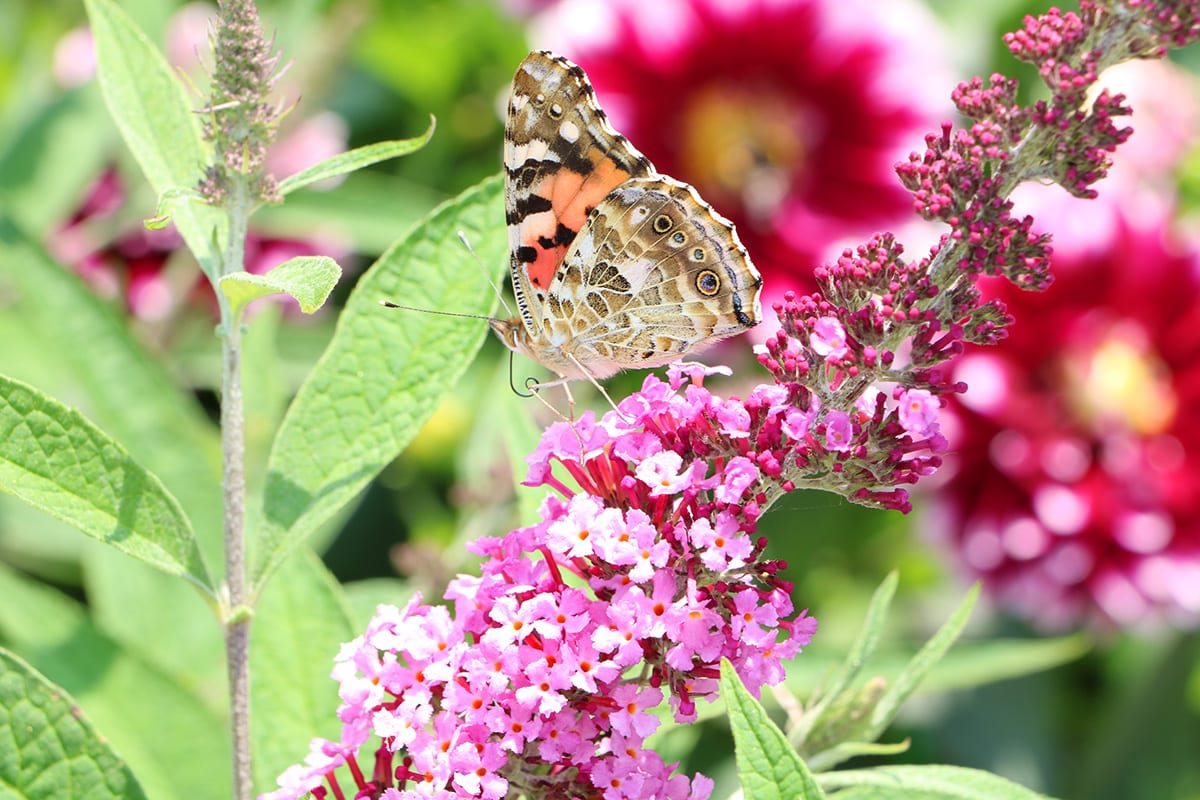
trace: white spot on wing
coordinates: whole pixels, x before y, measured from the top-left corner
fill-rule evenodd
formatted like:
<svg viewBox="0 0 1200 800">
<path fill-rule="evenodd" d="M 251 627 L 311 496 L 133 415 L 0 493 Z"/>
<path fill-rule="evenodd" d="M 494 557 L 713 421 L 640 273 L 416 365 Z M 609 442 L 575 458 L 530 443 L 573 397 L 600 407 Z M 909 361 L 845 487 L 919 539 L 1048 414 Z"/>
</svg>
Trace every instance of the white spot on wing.
<svg viewBox="0 0 1200 800">
<path fill-rule="evenodd" d="M 580 129 L 576 124 L 568 120 L 563 122 L 560 126 L 559 131 L 560 136 L 567 142 L 572 144 L 576 142 L 580 135 Z"/>
</svg>

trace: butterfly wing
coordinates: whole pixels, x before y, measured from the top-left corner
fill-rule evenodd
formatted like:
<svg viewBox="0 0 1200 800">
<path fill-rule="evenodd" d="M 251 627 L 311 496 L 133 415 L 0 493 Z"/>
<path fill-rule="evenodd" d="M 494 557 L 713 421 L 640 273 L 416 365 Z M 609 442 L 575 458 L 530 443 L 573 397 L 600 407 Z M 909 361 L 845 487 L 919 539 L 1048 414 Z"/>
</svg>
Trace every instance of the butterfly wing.
<svg viewBox="0 0 1200 800">
<path fill-rule="evenodd" d="M 522 62 L 514 79 L 508 107 L 504 152 L 506 212 L 510 242 L 510 267 L 515 296 L 527 332 L 533 336 L 549 289 L 568 249 L 593 209 L 614 189 L 631 178 L 655 175 L 652 164 L 612 127 L 595 100 L 594 91 L 583 70 L 566 59 L 547 52 L 533 52 Z"/>
<path fill-rule="evenodd" d="M 629 180 L 612 191 L 594 208 L 566 254 L 563 267 L 550 284 L 539 327 L 544 333 L 543 349 L 548 353 L 569 353 L 595 377 L 604 377 L 625 368 L 646 368 L 668 363 L 697 349 L 755 326 L 762 318 L 760 295 L 762 280 L 728 220 L 716 213 L 690 186 L 665 176 Z"/>
</svg>

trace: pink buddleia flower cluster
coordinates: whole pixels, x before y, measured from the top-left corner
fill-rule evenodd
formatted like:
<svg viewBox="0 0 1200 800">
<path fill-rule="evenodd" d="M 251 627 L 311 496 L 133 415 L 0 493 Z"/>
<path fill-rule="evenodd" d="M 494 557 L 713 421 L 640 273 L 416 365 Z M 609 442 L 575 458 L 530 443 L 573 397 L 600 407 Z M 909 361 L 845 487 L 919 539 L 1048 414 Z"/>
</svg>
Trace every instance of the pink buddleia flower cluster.
<svg viewBox="0 0 1200 800">
<path fill-rule="evenodd" d="M 791 585 L 777 576 L 784 564 L 763 559 L 765 540 L 753 538 L 763 476 L 774 471 L 766 438 L 779 447 L 789 407 L 784 392 L 765 386 L 746 402 L 719 399 L 702 387 L 705 368 L 672 367 L 669 384 L 651 376 L 642 389 L 598 421 L 590 412 L 575 422 L 552 425 L 530 458 L 529 485 L 551 486 L 538 524 L 472 543 L 471 550 L 485 559 L 479 576 L 458 576 L 446 591 L 455 612 L 414 601 L 404 611 L 381 605 L 365 635 L 343 647 L 332 674 L 340 682 L 342 739 L 316 743 L 307 763 L 285 772 L 271 798 L 294 798 L 305 792 L 345 796 L 333 772 L 344 765 L 355 784 L 354 795 L 369 793 L 394 800 L 434 797 L 578 797 L 706 799 L 712 781 L 681 776 L 643 743 L 660 725 L 652 710 L 668 697 L 678 722 L 696 719 L 696 700 L 716 694 L 722 658 L 729 659 L 751 691 L 783 680 L 783 663 L 797 655 L 816 630 L 816 620 L 792 609 Z M 378 741 L 371 770 L 362 770 L 357 754 L 373 735 Z"/>
<path fill-rule="evenodd" d="M 703 775 L 688 781 L 643 744 L 659 723 L 649 711 L 666 700 L 680 723 L 696 719 L 696 701 L 716 694 L 721 659 L 728 659 L 751 692 L 783 680 L 785 662 L 798 654 L 816 631 L 816 620 L 793 609 L 790 584 L 778 577 L 785 563 L 763 559 L 766 540 L 754 536 L 762 509 L 801 482 L 856 495 L 861 502 L 904 507 L 907 494 L 862 487 L 912 481 L 931 464 L 927 452 L 937 441 L 937 400 L 919 389 L 875 396 L 861 408 L 824 410 L 811 394 L 795 384 L 771 383 L 756 387 L 746 399 L 717 397 L 703 385 L 706 376 L 725 369 L 676 363 L 664 381 L 655 376 L 599 420 L 589 411 L 578 420 L 551 425 L 530 458 L 526 485 L 554 489 L 540 505 L 540 523 L 470 545 L 484 560 L 480 576 L 459 576 L 445 593 L 455 612 L 414 602 L 404 611 L 381 606 L 366 635 L 344 647 L 333 674 L 341 682 L 343 736 L 339 742 L 317 742 L 307 763 L 285 772 L 270 800 L 296 797 L 307 791 L 345 797 L 334 772 L 344 766 L 355 783 L 355 792 L 402 800 L 430 797 L 504 797 L 705 798 L 712 785 Z M 840 333 L 834 321 L 824 331 L 830 361 L 838 359 Z M 357 754 L 376 736 L 372 770 L 361 769 Z M 895 457 L 882 464 L 870 454 L 886 440 Z"/>
</svg>

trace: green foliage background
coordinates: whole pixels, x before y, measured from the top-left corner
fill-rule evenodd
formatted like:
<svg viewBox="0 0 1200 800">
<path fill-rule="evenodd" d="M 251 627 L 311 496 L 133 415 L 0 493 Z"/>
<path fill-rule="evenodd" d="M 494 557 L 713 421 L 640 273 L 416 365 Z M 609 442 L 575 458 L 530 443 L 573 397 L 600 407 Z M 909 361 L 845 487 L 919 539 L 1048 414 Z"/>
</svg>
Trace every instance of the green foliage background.
<svg viewBox="0 0 1200 800">
<path fill-rule="evenodd" d="M 86 21 L 80 2 L 17 0 L 0 5 L 0 370 L 74 406 L 174 485 L 212 564 L 219 530 L 218 455 L 212 426 L 219 366 L 213 319 L 201 302 L 155 324 L 130 319 L 116 303 L 99 300 L 49 258 L 44 245 L 75 209 L 85 189 L 107 164 L 116 163 L 133 193 L 105 236 L 154 214 L 155 201 L 121 142 L 94 83 L 65 92 L 49 77 L 54 48 L 64 34 Z M 278 769 L 303 758 L 309 734 L 333 734 L 334 683 L 324 681 L 338 642 L 354 637 L 378 602 L 402 603 L 416 589 L 433 599 L 454 573 L 474 568 L 461 546 L 469 539 L 528 520 L 539 495 L 517 488 L 544 409 L 512 396 L 503 349 L 491 339 L 415 442 L 310 542 L 318 557 L 302 551 L 268 589 L 255 629 L 258 669 L 295 672 L 294 685 L 314 688 L 311 695 L 256 694 L 256 712 L 279 726 L 259 755 L 259 789 L 268 789 Z M 302 237 L 317 224 L 338 230 L 357 255 L 336 295 L 342 300 L 362 269 L 435 205 L 498 171 L 501 128 L 495 103 L 527 48 L 522 23 L 491 3 L 460 0 L 281 2 L 262 2 L 264 21 L 294 64 L 287 84 L 302 91 L 293 122 L 326 108 L 348 120 L 351 146 L 420 135 L 433 113 L 439 130 L 422 152 L 357 173 L 334 190 L 298 193 L 254 218 L 257 231 L 281 237 Z M 223 666 L 218 629 L 199 595 L 5 495 L 0 498 L 0 641 L 68 690 L 128 762 L 151 797 L 222 797 L 225 770 Z M 1069 665 L 968 690 L 975 675 L 1021 674 L 1029 665 L 1006 665 L 1004 643 L 1036 636 L 1018 621 L 983 610 L 966 633 L 977 644 L 933 674 L 933 690 L 915 697 L 885 741 L 913 740 L 905 763 L 942 762 L 990 770 L 1056 796 L 1079 798 L 1200 798 L 1200 641 L 1195 634 L 1164 631 L 1055 640 L 1046 664 L 1084 654 Z M 855 508 L 826 495 L 801 493 L 787 498 L 763 522 L 776 556 L 789 560 L 797 604 L 817 616 L 822 626 L 792 680 L 805 687 L 849 649 L 875 586 L 894 568 L 902 582 L 884 646 L 895 666 L 943 621 L 965 590 L 922 536 L 920 510 L 910 517 Z M 247 340 L 248 445 L 252 481 L 264 473 L 269 444 L 288 402 L 333 335 L 337 307 L 304 321 L 270 306 L 256 315 Z M 999 35 L 1042 6 L 1009 0 L 966 4 L 930 0 L 961 43 L 960 77 L 999 69 L 1027 78 L 1001 49 Z M 722 780 L 732 776 L 728 728 L 715 722 L 663 735 L 664 754 Z M 130 0 L 121 6 L 158 42 L 177 4 L 165 0 Z M 163 725 L 154 708 L 196 736 L 145 736 Z M 640 375 L 616 378 L 614 394 L 637 387 Z M 311 618 L 310 628 L 273 622 Z"/>
</svg>

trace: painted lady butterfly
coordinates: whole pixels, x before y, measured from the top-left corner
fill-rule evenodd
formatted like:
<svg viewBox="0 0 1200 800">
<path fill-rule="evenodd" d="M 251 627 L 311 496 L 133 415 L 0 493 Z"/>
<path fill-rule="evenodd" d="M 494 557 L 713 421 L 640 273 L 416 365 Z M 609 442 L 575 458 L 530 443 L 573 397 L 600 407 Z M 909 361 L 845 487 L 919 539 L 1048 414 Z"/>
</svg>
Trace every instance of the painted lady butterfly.
<svg viewBox="0 0 1200 800">
<path fill-rule="evenodd" d="M 506 211 L 510 242 L 510 271 L 519 317 L 491 321 L 491 327 L 511 350 L 529 356 L 565 380 L 606 377 L 626 368 L 658 367 L 757 324 L 761 318 L 760 292 L 762 281 L 730 223 L 705 203 L 691 186 L 655 172 L 653 165 L 610 125 L 582 68 L 549 52 L 533 52 L 523 61 L 514 78 L 508 107 L 504 154 Z"/>
</svg>

